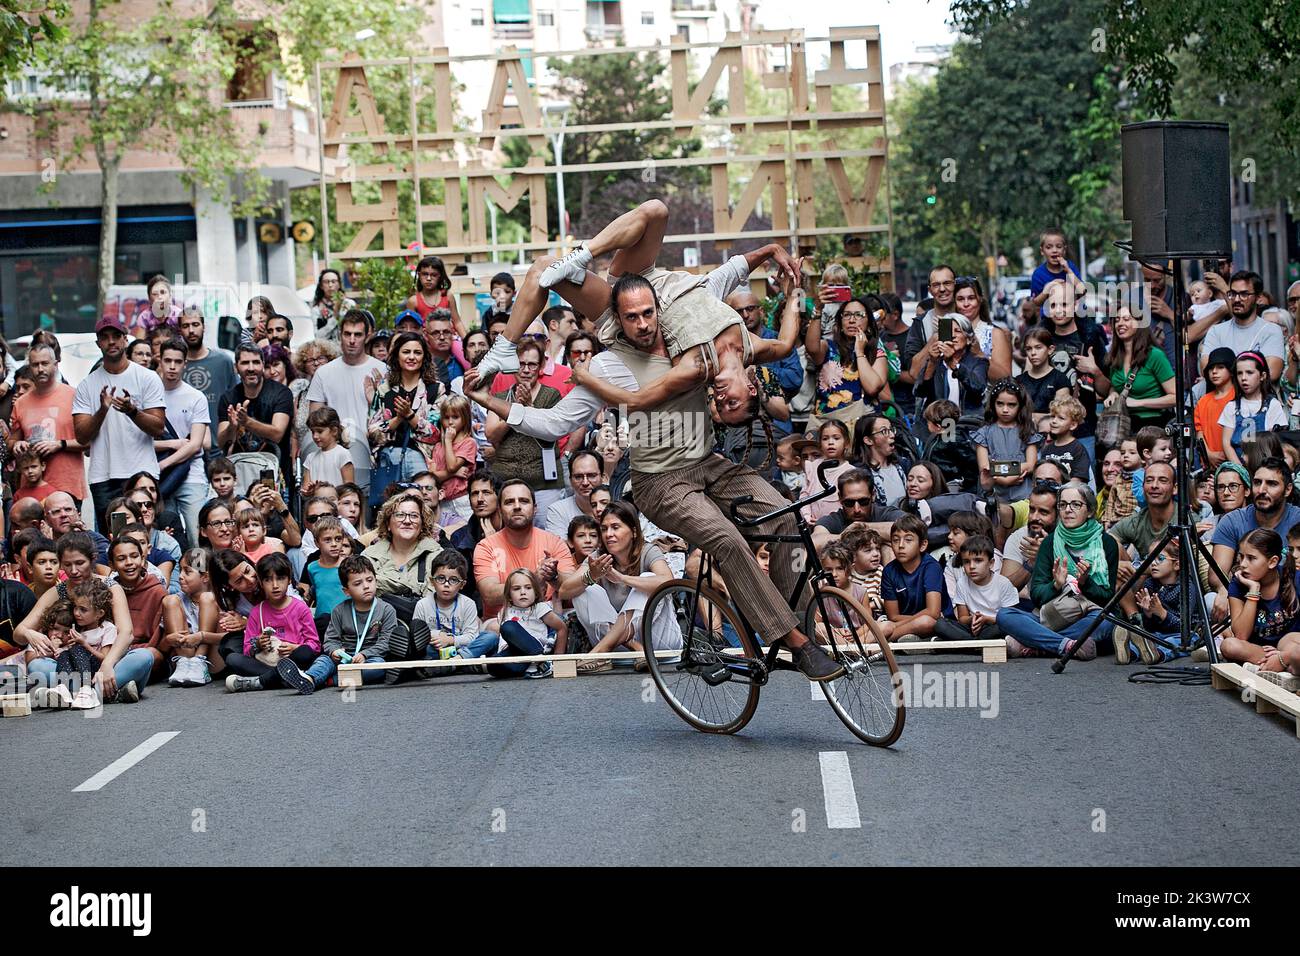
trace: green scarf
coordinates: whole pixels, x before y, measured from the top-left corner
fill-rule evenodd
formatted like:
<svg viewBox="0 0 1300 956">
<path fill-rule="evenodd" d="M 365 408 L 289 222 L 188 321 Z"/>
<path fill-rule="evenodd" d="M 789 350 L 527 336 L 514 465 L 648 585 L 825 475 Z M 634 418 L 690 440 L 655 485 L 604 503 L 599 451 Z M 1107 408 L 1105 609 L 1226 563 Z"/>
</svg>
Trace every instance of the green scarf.
<svg viewBox="0 0 1300 956">
<path fill-rule="evenodd" d="M 1071 529 L 1058 522 L 1054 531 L 1053 554 L 1054 561 L 1064 557 L 1071 574 L 1076 572 L 1076 562 L 1071 550 L 1090 564 L 1089 578 L 1100 588 L 1109 588 L 1109 571 L 1103 543 L 1104 532 L 1101 523 L 1094 518 L 1090 519 L 1078 528 Z"/>
</svg>

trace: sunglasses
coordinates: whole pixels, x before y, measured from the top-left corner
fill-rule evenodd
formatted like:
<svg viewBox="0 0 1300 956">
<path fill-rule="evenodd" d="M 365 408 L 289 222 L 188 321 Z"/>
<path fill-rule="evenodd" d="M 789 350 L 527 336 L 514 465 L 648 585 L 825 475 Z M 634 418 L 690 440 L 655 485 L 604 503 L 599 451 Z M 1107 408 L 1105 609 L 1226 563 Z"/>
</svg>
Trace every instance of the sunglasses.
<svg viewBox="0 0 1300 956">
<path fill-rule="evenodd" d="M 844 508 L 868 508 L 874 504 L 874 499 L 869 497 L 862 498 L 845 498 L 841 499 L 841 503 Z"/>
</svg>

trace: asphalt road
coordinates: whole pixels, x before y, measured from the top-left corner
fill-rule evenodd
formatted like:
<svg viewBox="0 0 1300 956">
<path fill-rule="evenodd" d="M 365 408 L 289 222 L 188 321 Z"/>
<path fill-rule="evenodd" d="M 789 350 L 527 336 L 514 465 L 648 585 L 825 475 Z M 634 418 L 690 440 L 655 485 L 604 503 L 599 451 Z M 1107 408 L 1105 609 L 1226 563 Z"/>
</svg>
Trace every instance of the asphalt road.
<svg viewBox="0 0 1300 956">
<path fill-rule="evenodd" d="M 1110 660 L 1074 664 L 1058 678 L 1043 659 L 982 666 L 971 658 L 925 658 L 924 671 L 966 670 L 997 676 L 997 716 L 985 718 L 976 707 L 911 708 L 901 741 L 888 751 L 858 744 L 798 674 L 778 673 L 763 692 L 754 721 L 736 738 L 705 736 L 688 728 L 630 671 L 565 680 L 498 681 L 470 675 L 395 687 L 364 687 L 350 704 L 333 688 L 304 699 L 286 692 L 228 695 L 221 689 L 151 688 L 139 706 L 110 706 L 95 720 L 65 710 L 0 721 L 6 809 L 0 816 L 0 865 L 480 864 L 1104 864 L 1167 865 L 1290 864 L 1295 850 L 1273 827 L 1259 827 L 1248 808 L 1273 806 L 1300 784 L 1296 733 L 1283 718 L 1261 717 L 1231 694 L 1200 687 L 1133 685 Z M 96 791 L 73 792 L 118 759 L 163 732 L 176 734 Z"/>
</svg>

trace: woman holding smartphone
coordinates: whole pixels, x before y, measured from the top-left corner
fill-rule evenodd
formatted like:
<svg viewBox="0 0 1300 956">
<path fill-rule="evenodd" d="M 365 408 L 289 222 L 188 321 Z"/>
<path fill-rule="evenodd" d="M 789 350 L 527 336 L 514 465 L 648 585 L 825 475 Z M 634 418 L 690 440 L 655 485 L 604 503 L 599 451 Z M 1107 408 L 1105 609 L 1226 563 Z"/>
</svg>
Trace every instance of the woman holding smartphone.
<svg viewBox="0 0 1300 956">
<path fill-rule="evenodd" d="M 890 398 L 888 383 L 888 357 L 880 342 L 874 313 L 883 313 L 883 306 L 874 295 L 849 299 L 841 305 L 834 319 L 834 331 L 829 339 L 822 336 L 822 311 L 815 313 L 804 335 L 804 344 L 810 367 L 819 368 L 810 427 L 825 419 L 834 419 L 851 425 L 863 416 L 875 410 L 877 400 Z"/>
</svg>

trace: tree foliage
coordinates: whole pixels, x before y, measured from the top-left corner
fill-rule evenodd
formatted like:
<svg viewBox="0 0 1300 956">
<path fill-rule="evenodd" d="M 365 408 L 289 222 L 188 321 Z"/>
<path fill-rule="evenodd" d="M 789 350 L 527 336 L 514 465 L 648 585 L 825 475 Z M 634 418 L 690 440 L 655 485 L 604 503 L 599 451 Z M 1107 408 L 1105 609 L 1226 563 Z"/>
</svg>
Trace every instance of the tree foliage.
<svg viewBox="0 0 1300 956">
<path fill-rule="evenodd" d="M 1300 47 L 1300 4 L 1292 0 L 1240 0 L 1228 6 L 1214 0 L 1100 0 L 1087 31 L 1105 45 L 1103 56 L 1123 78 L 1144 117 L 1170 119 L 1221 119 L 1231 122 L 1235 158 L 1255 158 L 1261 171 L 1258 187 L 1262 200 L 1300 199 Z M 952 0 L 951 11 L 958 28 L 977 31 L 1021 14 L 1040 0 Z"/>
<path fill-rule="evenodd" d="M 558 74 L 558 91 L 572 104 L 566 124 L 575 126 L 620 123 L 639 124 L 669 119 L 672 111 L 671 90 L 666 80 L 667 62 L 661 56 L 624 54 L 548 60 L 548 66 Z M 593 217 L 595 199 L 619 183 L 642 178 L 646 170 L 653 170 L 653 160 L 694 155 L 700 147 L 698 138 L 677 139 L 670 128 L 638 128 L 607 132 L 566 134 L 564 146 L 565 163 L 644 162 L 646 168 L 566 175 L 567 201 L 576 234 L 590 234 L 606 222 L 604 211 Z M 693 173 L 683 170 L 666 177 L 666 181 L 689 181 Z M 654 178 L 658 180 L 665 170 L 656 170 Z"/>
<path fill-rule="evenodd" d="M 1124 105 L 1113 94 L 1113 70 L 1097 52 L 1091 31 L 1104 0 L 1036 0 L 1008 5 L 1001 15 L 961 21 L 966 30 L 932 82 L 912 86 L 895 99 L 891 124 L 897 131 L 892 144 L 891 179 L 898 255 L 924 263 L 950 259 L 959 270 L 983 274 L 985 257 L 1005 252 L 1012 256 L 1025 244 L 1035 245 L 1038 231 L 1050 225 L 1091 233 L 1088 244 L 1099 249 L 1119 226 L 1118 193 L 1113 187 L 1119 157 L 1113 135 Z"/>
<path fill-rule="evenodd" d="M 61 169 L 77 158 L 93 156 L 102 174 L 99 309 L 114 276 L 119 170 L 128 152 L 144 150 L 183 158 L 182 179 L 247 213 L 265 206 L 269 182 L 255 166 L 265 128 L 241 129 L 225 102 L 228 88 L 238 69 L 247 77 L 265 76 L 273 67 L 290 76 L 306 76 L 329 51 L 329 45 L 365 26 L 386 32 L 390 50 L 401 50 L 414 13 L 401 13 L 379 0 L 272 0 L 260 6 L 261 20 L 250 30 L 234 0 L 219 0 L 197 14 L 171 0 L 161 0 L 144 20 L 124 16 L 119 0 L 90 0 L 87 7 L 62 21 L 58 35 L 34 46 L 24 62 L 40 71 L 57 96 L 19 105 L 39 117 L 53 149 L 68 144 L 54 159 Z M 73 131 L 69 138 L 56 135 L 62 125 Z"/>
<path fill-rule="evenodd" d="M 0 0 L 0 82 L 20 72 L 21 68 L 30 63 L 38 44 L 56 42 L 62 38 L 63 30 L 59 22 L 67 13 L 67 4 L 63 2 L 47 2 L 43 0 Z"/>
</svg>

